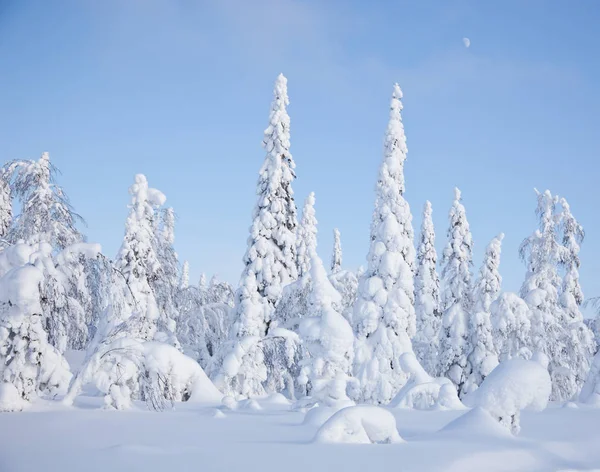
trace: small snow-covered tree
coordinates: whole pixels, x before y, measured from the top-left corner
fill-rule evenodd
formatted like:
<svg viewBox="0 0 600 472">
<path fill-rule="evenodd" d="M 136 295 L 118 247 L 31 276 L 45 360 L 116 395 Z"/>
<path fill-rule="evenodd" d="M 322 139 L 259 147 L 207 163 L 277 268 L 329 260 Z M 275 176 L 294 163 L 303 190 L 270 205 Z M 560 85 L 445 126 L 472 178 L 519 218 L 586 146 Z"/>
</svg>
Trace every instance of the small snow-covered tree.
<svg viewBox="0 0 600 472">
<path fill-rule="evenodd" d="M 315 201 L 315 195 L 312 191 L 305 200 L 302 216 L 298 229 L 296 247 L 297 256 L 298 276 L 300 277 L 309 272 L 310 268 L 311 252 L 316 248 L 317 238 L 316 220 L 314 207 Z"/>
<path fill-rule="evenodd" d="M 342 261 L 342 252 L 340 236 L 340 232 L 336 227 L 333 231 L 334 237 L 334 242 L 332 255 L 331 262 L 331 273 L 334 274 L 338 273 L 341 269 Z"/>
<path fill-rule="evenodd" d="M 417 329 L 412 342 L 416 356 L 424 369 L 432 376 L 436 376 L 438 372 L 437 358 L 438 360 L 441 322 L 440 299 L 440 282 L 436 268 L 437 262 L 437 253 L 435 247 L 435 233 L 432 218 L 432 206 L 428 200 L 424 207 L 419 244 L 417 250 L 417 269 L 415 277 L 415 309 L 417 321 Z"/>
<path fill-rule="evenodd" d="M 295 203 L 291 184 L 295 177 L 294 169 L 295 165 L 290 150 L 290 120 L 286 108 L 289 103 L 287 92 L 287 79 L 280 73 L 275 83 L 274 96 L 270 111 L 269 124 L 264 133 L 263 145 L 267 154 L 259 174 L 257 189 L 258 198 L 254 211 L 248 246 L 244 259 L 244 268 L 235 302 L 235 322 L 232 329 L 232 340 L 226 347 L 230 353 L 222 354 L 224 362 L 218 377 L 223 390 L 248 396 L 264 393 L 262 384 L 266 379 L 266 368 L 263 354 L 257 342 L 268 333 L 274 308 L 280 298 L 283 287 L 297 278 L 296 237 L 297 220 Z"/>
<path fill-rule="evenodd" d="M 159 272 L 150 279 L 150 284 L 155 296 L 159 312 L 157 327 L 159 335 L 157 339 L 172 345 L 179 346 L 175 335 L 176 327 L 176 315 L 175 299 L 179 283 L 179 268 L 178 257 L 174 248 L 175 232 L 174 234 L 175 214 L 173 208 L 165 208 L 155 216 L 155 228 L 153 241 L 157 244 L 155 249 L 159 264 Z"/>
<path fill-rule="evenodd" d="M 402 103 L 402 93 L 399 86 L 395 83 L 390 108 L 390 116 L 385 137 L 384 152 L 376 189 L 377 194 L 371 229 L 371 242 L 368 257 L 368 266 L 359 283 L 359 290 L 353 314 L 354 328 L 357 336 L 354 372 L 361 385 L 360 401 L 376 403 L 388 403 L 402 386 L 407 377 L 398 364 L 398 359 L 403 352 L 412 352 L 411 338 L 415 332 L 413 276 L 415 253 L 413 243 L 412 217 L 409 206 L 403 196 L 405 188 L 403 168 L 407 153 L 406 140 L 401 117 Z"/>
<path fill-rule="evenodd" d="M 443 311 L 439 363 L 439 373 L 449 378 L 457 388 L 459 395 L 463 396 L 463 386 L 470 372 L 469 363 L 467 357 L 472 349 L 469 325 L 469 314 L 472 308 L 471 279 L 472 252 L 473 242 L 464 206 L 461 202 L 461 191 L 455 187 L 455 198 L 449 214 L 450 225 L 448 231 L 448 242 L 444 250 L 442 263 L 444 267 L 442 271 L 442 307 Z"/>
<path fill-rule="evenodd" d="M 0 172 L 0 239 L 5 239 L 13 222 L 12 199 L 12 194 L 9 180 L 10 176 L 5 174 L 5 172 Z"/>
<path fill-rule="evenodd" d="M 76 225 L 83 220 L 75 213 L 63 189 L 55 183 L 56 168 L 50 163 L 49 154 L 45 151 L 38 161 L 21 160 L 8 163 L 3 170 L 3 176 L 12 181 L 12 194 L 22 202 L 21 211 L 7 235 L 8 241 L 12 243 L 22 240 L 29 243 L 46 242 L 50 244 L 54 250 L 61 250 L 74 243 L 82 241 L 83 237 Z"/>
<path fill-rule="evenodd" d="M 121 272 L 130 289 L 130 304 L 136 315 L 138 322 L 132 337 L 144 340 L 152 340 L 157 331 L 157 324 L 159 317 L 159 310 L 152 285 L 161 273 L 161 269 L 154 229 L 156 208 L 164 204 L 165 197 L 160 191 L 148 187 L 148 183 L 145 175 L 137 174 L 133 185 L 129 189 L 132 199 L 130 206 L 130 212 L 126 222 L 125 236 L 115 264 L 116 269 Z"/>
<path fill-rule="evenodd" d="M 526 278 L 521 288 L 521 295 L 531 309 L 532 315 L 531 329 L 532 349 L 543 352 L 549 359 L 549 369 L 552 380 L 552 400 L 566 400 L 572 397 L 577 387 L 574 376 L 564 358 L 564 354 L 567 350 L 566 343 L 567 339 L 566 330 L 567 316 L 558 299 L 562 284 L 558 271 L 558 265 L 564 256 L 564 250 L 558 242 L 557 233 L 556 197 L 547 190 L 541 193 L 536 190 L 538 201 L 536 212 L 539 220 L 539 228 L 521 244 L 520 251 L 521 258 L 526 262 L 527 268 Z"/>
<path fill-rule="evenodd" d="M 219 280 L 218 276 L 214 275 L 211 279 L 208 288 L 206 292 L 207 303 L 222 303 L 227 305 L 234 306 L 234 298 L 235 294 L 233 289 L 231 285 L 225 281 Z"/>
<path fill-rule="evenodd" d="M 0 284 L 3 288 L 0 294 L 0 382 L 11 384 L 11 388 L 22 401 L 21 406 L 15 405 L 19 409 L 39 394 L 48 393 L 53 394 L 65 391 L 71 376 L 67 362 L 58 351 L 49 343 L 43 324 L 40 287 L 43 283 L 44 271 L 30 263 L 36 251 L 35 247 L 23 243 L 5 249 L 0 255 Z"/>
<path fill-rule="evenodd" d="M 483 262 L 474 289 L 474 306 L 470 320 L 470 327 L 472 350 L 468 356 L 471 371 L 465 385 L 465 392 L 467 393 L 478 388 L 486 377 L 498 365 L 498 356 L 494 344 L 491 319 L 491 305 L 497 299 L 500 292 L 502 278 L 499 271 L 501 244 L 505 234 L 501 233 L 491 241 L 486 250 Z"/>
<path fill-rule="evenodd" d="M 340 295 L 331 284 L 321 261 L 314 248 L 310 248 L 310 275 L 312 282 L 312 290 L 310 294 L 309 316 L 304 318 L 300 325 L 300 334 L 307 353 L 302 362 L 299 383 L 313 402 L 321 404 L 336 404 L 349 402 L 346 392 L 346 385 L 352 368 L 354 335 L 352 328 L 346 320 L 333 306 L 340 304 Z"/>
<path fill-rule="evenodd" d="M 186 259 L 183 264 L 181 274 L 179 286 L 180 290 L 184 290 L 188 288 L 189 286 L 189 263 Z"/>
<path fill-rule="evenodd" d="M 532 356 L 530 331 L 531 325 L 531 313 L 527 304 L 517 294 L 510 292 L 503 292 L 491 305 L 492 334 L 495 348 L 501 362 L 516 357 L 520 357 L 524 359 L 528 359 Z"/>
<path fill-rule="evenodd" d="M 563 197 L 560 201 L 562 209 L 560 216 L 560 225 L 562 232 L 562 244 L 563 248 L 561 261 L 565 274 L 563 280 L 560 302 L 565 312 L 566 316 L 564 320 L 565 338 L 564 344 L 566 349 L 563 353 L 563 360 L 560 364 L 567 365 L 574 379 L 574 386 L 565 394 L 572 397 L 577 390 L 581 389 L 587 377 L 591 362 L 596 350 L 596 344 L 594 334 L 585 324 L 580 308 L 584 299 L 582 290 L 579 281 L 579 274 L 580 260 L 579 256 L 580 246 L 584 238 L 584 230 L 572 214 L 568 202 Z"/>
</svg>

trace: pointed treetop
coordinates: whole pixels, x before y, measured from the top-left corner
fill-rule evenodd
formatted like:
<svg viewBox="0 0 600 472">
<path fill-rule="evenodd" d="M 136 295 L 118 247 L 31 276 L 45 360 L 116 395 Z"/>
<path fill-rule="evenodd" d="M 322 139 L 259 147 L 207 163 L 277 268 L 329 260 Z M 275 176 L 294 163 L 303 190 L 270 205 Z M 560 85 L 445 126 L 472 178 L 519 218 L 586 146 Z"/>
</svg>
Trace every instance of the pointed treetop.
<svg viewBox="0 0 600 472">
<path fill-rule="evenodd" d="M 424 217 L 428 217 L 431 216 L 432 212 L 432 205 L 430 201 L 428 199 L 425 203 L 423 213 Z"/>
<path fill-rule="evenodd" d="M 398 99 L 398 100 L 403 98 L 403 94 L 400 87 L 398 83 L 395 83 L 393 89 L 393 98 Z"/>
<path fill-rule="evenodd" d="M 497 240 L 501 241 L 503 240 L 505 235 L 504 234 L 502 231 L 501 233 L 499 233 L 496 237 Z"/>
<path fill-rule="evenodd" d="M 457 187 L 455 187 L 454 190 L 454 197 L 456 201 L 460 201 L 461 199 L 461 192 L 459 188 Z"/>
</svg>

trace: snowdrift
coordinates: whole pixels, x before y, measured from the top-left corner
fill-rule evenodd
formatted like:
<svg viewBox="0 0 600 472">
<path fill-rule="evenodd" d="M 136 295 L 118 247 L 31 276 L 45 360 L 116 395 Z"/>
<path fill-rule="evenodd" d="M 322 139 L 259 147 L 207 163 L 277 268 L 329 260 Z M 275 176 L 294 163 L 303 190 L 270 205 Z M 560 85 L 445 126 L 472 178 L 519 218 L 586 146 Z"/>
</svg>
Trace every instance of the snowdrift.
<svg viewBox="0 0 600 472">
<path fill-rule="evenodd" d="M 317 432 L 314 441 L 321 443 L 384 444 L 399 443 L 403 442 L 396 428 L 396 420 L 392 413 L 380 407 L 366 406 L 354 406 L 343 409 L 334 414 L 330 419 L 325 422 Z"/>
<path fill-rule="evenodd" d="M 493 370 L 477 390 L 465 398 L 465 402 L 468 406 L 481 407 L 487 411 L 503 425 L 508 428 L 517 435 L 520 429 L 519 421 L 520 411 L 524 409 L 539 411 L 545 409 L 548 403 L 552 389 L 550 376 L 547 369 L 548 359 L 543 355 L 537 355 L 536 360 L 527 360 L 516 358 L 505 361 Z"/>
<path fill-rule="evenodd" d="M 459 399 L 455 387 L 449 379 L 443 377 L 439 378 L 434 378 L 427 374 L 416 358 L 414 354 L 408 352 L 400 355 L 400 364 L 403 371 L 409 375 L 409 379 L 405 385 L 398 393 L 390 403 L 390 407 L 424 410 L 441 409 L 463 409 L 465 408 Z"/>
</svg>

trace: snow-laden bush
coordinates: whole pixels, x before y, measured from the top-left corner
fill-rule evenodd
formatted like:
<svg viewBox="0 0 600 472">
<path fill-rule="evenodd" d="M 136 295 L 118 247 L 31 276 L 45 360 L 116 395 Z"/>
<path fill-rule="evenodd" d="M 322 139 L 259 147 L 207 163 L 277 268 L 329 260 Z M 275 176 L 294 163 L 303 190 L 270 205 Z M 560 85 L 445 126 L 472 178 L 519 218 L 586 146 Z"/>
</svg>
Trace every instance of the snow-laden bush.
<svg viewBox="0 0 600 472">
<path fill-rule="evenodd" d="M 343 316 L 335 310 L 333 303 L 339 302 L 340 296 L 330 283 L 320 258 L 313 247 L 311 251 L 309 267 L 313 286 L 310 296 L 310 315 L 302 320 L 299 331 L 306 353 L 301 363 L 302 367 L 299 378 L 299 384 L 304 387 L 307 396 L 311 397 L 314 402 L 328 405 L 347 401 L 346 390 L 347 379 L 351 371 L 353 356 L 354 335 L 351 326 Z"/>
<path fill-rule="evenodd" d="M 503 292 L 491 306 L 492 334 L 494 341 L 495 348 L 501 362 L 505 360 L 517 357 L 528 359 L 531 357 L 531 339 L 530 335 L 531 317 L 531 312 L 526 302 L 515 293 L 509 292 Z"/>
<path fill-rule="evenodd" d="M 400 364 L 404 372 L 409 375 L 409 379 L 405 385 L 394 398 L 390 404 L 391 407 L 406 408 L 422 410 L 441 409 L 461 409 L 465 407 L 460 401 L 453 383 L 448 379 L 443 377 L 439 378 L 433 378 L 425 371 L 418 361 L 413 353 L 404 353 L 400 358 Z"/>
<path fill-rule="evenodd" d="M 539 353 L 534 356 L 534 360 L 527 360 L 515 358 L 503 362 L 488 375 L 477 390 L 465 398 L 465 403 L 469 406 L 484 408 L 505 427 L 516 435 L 520 430 L 520 410 L 527 409 L 540 411 L 546 408 L 552 391 L 552 385 L 548 369 L 548 358 L 544 355 Z"/>
<path fill-rule="evenodd" d="M 71 404 L 86 383 L 93 383 L 105 396 L 105 403 L 108 408 L 125 409 L 131 407 L 133 399 L 144 400 L 151 409 L 162 410 L 175 402 L 190 401 L 219 405 L 223 396 L 208 378 L 200 366 L 191 358 L 183 354 L 171 345 L 155 342 L 144 342 L 126 337 L 119 337 L 110 342 L 101 343 L 86 361 L 72 384 L 64 400 L 65 404 Z"/>
<path fill-rule="evenodd" d="M 20 411 L 28 406 L 28 402 L 24 400 L 19 391 L 13 384 L 4 382 L 0 382 L 0 412 L 9 412 Z"/>
<path fill-rule="evenodd" d="M 227 339 L 231 323 L 232 308 L 224 303 L 212 303 L 202 304 L 201 299 L 197 297 L 199 290 L 195 287 L 189 287 L 180 293 L 179 300 L 182 304 L 176 327 L 177 338 L 185 354 L 197 360 L 203 369 L 207 368 L 220 348 Z"/>
<path fill-rule="evenodd" d="M 12 384 L 23 400 L 30 401 L 40 394 L 51 394 L 62 393 L 67 387 L 71 377 L 68 364 L 61 354 L 48 341 L 48 337 L 43 324 L 40 289 L 44 280 L 44 273 L 32 264 L 21 265 L 31 256 L 32 247 L 27 245 L 16 245 L 2 251 L 2 270 L 14 266 L 0 278 L 0 381 Z"/>
<path fill-rule="evenodd" d="M 349 270 L 338 270 L 337 272 L 333 273 L 328 277 L 332 285 L 339 294 L 341 298 L 338 305 L 334 304 L 334 306 L 346 319 L 352 326 L 352 309 L 357 297 L 358 285 L 358 280 L 357 273 Z"/>
<path fill-rule="evenodd" d="M 341 410 L 336 413 L 320 427 L 315 436 L 315 442 L 327 443 L 378 444 L 387 444 L 404 442 L 396 429 L 396 420 L 392 413 L 382 407 L 362 405 L 364 406 L 352 406 Z"/>
</svg>

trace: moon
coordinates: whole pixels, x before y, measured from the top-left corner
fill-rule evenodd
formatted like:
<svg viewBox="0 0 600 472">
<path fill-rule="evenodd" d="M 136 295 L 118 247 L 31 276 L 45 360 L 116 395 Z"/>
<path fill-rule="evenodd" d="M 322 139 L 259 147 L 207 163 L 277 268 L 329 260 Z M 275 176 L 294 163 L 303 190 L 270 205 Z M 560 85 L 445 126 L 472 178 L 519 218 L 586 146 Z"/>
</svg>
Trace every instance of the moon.
<svg viewBox="0 0 600 472">
<path fill-rule="evenodd" d="M 470 47 L 471 42 L 469 38 L 465 37 L 462 40 L 465 47 L 468 48 Z"/>
</svg>

